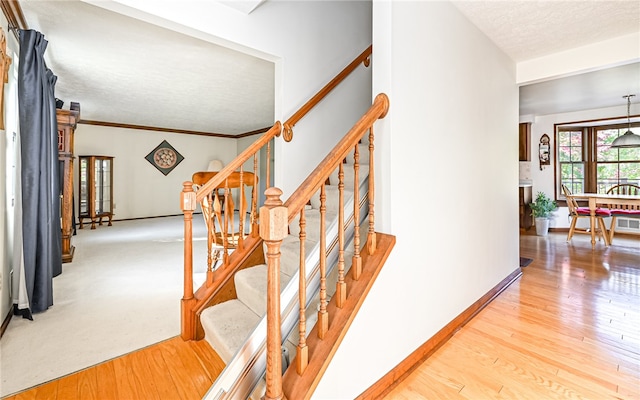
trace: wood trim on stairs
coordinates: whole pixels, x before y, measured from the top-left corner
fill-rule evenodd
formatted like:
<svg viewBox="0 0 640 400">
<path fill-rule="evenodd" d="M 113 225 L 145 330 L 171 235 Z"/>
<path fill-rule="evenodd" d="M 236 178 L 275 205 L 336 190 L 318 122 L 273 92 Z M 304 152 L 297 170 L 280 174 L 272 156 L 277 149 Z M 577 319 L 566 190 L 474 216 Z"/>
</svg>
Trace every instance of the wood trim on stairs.
<svg viewBox="0 0 640 400">
<path fill-rule="evenodd" d="M 449 340 L 455 333 L 467 323 L 503 291 L 519 278 L 522 274 L 522 269 L 519 267 L 498 284 L 450 322 L 405 359 L 379 380 L 357 397 L 355 400 L 368 400 L 381 399 L 400 383 L 403 380 L 416 368 L 421 365 L 424 361 Z"/>
<path fill-rule="evenodd" d="M 330 317 L 329 328 L 323 340 L 317 335 L 318 325 L 317 323 L 309 334 L 307 340 L 307 344 L 309 348 L 309 363 L 302 375 L 298 375 L 295 366 L 296 362 L 295 357 L 290 363 L 293 367 L 288 368 L 283 377 L 283 392 L 287 399 L 310 399 L 339 346 L 350 327 L 357 313 L 362 305 L 395 244 L 396 240 L 395 236 L 375 232 L 378 247 L 373 255 L 367 253 L 367 242 L 364 243 L 362 254 L 362 273 L 358 280 L 354 280 L 352 273 L 344 274 L 349 293 L 345 303 L 342 308 L 337 308 L 335 295 L 330 301 L 327 310 Z"/>
</svg>

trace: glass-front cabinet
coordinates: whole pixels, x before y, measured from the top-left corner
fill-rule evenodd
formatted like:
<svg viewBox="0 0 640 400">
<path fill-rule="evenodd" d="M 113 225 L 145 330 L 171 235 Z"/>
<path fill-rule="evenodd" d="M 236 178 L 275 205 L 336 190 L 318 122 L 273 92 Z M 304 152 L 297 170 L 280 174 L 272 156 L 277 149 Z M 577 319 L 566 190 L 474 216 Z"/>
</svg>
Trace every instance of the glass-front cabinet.
<svg viewBox="0 0 640 400">
<path fill-rule="evenodd" d="M 83 219 L 91 219 L 91 229 L 96 229 L 96 222 L 101 226 L 104 218 L 108 219 L 108 226 L 112 226 L 113 208 L 113 157 L 109 156 L 87 155 L 83 156 L 79 156 L 79 197 L 78 201 L 79 209 L 79 228 L 83 230 Z"/>
</svg>

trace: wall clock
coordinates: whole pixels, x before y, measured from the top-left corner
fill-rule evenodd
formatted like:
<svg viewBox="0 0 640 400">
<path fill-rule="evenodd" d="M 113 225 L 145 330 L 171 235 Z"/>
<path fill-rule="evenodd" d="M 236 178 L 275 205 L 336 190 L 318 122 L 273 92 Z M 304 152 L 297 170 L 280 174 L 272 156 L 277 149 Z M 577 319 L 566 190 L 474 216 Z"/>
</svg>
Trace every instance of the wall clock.
<svg viewBox="0 0 640 400">
<path fill-rule="evenodd" d="M 149 162 L 165 175 L 169 174 L 184 158 L 180 153 L 176 150 L 165 140 L 164 140 L 145 157 Z"/>
</svg>

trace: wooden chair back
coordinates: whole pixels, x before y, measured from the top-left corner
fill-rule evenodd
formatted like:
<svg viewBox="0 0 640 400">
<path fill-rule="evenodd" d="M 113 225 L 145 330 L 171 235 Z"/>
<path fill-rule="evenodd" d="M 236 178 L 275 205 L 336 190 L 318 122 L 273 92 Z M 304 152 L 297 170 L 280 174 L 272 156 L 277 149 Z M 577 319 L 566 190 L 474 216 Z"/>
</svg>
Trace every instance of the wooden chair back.
<svg viewBox="0 0 640 400">
<path fill-rule="evenodd" d="M 564 196 L 565 194 L 567 204 L 569 211 L 570 216 L 576 215 L 578 206 L 577 202 L 573 196 L 570 190 L 566 185 L 562 184 L 561 186 Z"/>
<path fill-rule="evenodd" d="M 247 212 L 254 214 L 257 212 L 255 204 L 251 200 L 251 208 L 248 207 L 247 197 L 244 193 L 244 187 L 253 187 L 256 181 L 254 173 L 236 171 L 231 173 L 225 181 L 202 200 L 201 205 L 203 216 L 208 229 L 212 237 L 212 245 L 232 249 L 237 247 L 239 241 L 250 232 L 244 230 L 244 219 Z M 196 187 L 203 185 L 215 176 L 219 171 L 202 171 L 192 174 L 192 181 Z M 232 189 L 239 189 L 239 218 L 236 224 L 234 212 L 236 205 L 230 191 Z M 216 231 L 216 224 L 220 230 Z M 234 225 L 238 225 L 237 230 Z"/>
<path fill-rule="evenodd" d="M 632 195 L 640 195 L 640 186 L 634 184 L 627 183 L 616 185 L 608 189 L 606 193 L 609 194 Z M 640 205 L 628 204 L 609 204 L 609 209 L 635 210 L 640 210 Z"/>
</svg>

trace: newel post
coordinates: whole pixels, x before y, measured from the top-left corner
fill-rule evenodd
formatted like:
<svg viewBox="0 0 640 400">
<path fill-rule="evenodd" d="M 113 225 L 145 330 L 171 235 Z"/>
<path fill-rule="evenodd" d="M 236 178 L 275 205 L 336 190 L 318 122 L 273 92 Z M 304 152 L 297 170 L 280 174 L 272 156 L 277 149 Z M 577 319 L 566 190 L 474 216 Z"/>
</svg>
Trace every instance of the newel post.
<svg viewBox="0 0 640 400">
<path fill-rule="evenodd" d="M 195 300 L 193 290 L 193 226 L 192 222 L 193 218 L 193 213 L 196 208 L 196 194 L 193 190 L 193 183 L 188 181 L 183 183 L 183 189 L 181 193 L 181 208 L 184 214 L 184 290 L 181 305 L 181 337 L 185 340 L 191 340 L 195 339 L 195 322 L 193 314 L 193 304 Z"/>
<path fill-rule="evenodd" d="M 288 212 L 281 199 L 282 191 L 274 186 L 265 190 L 266 200 L 260 211 L 260 222 L 259 229 L 260 235 L 267 247 L 267 264 L 268 268 L 267 287 L 267 355 L 266 388 L 265 400 L 276 400 L 285 399 L 282 388 L 281 327 L 280 288 L 280 251 L 281 243 L 288 233 Z"/>
</svg>

